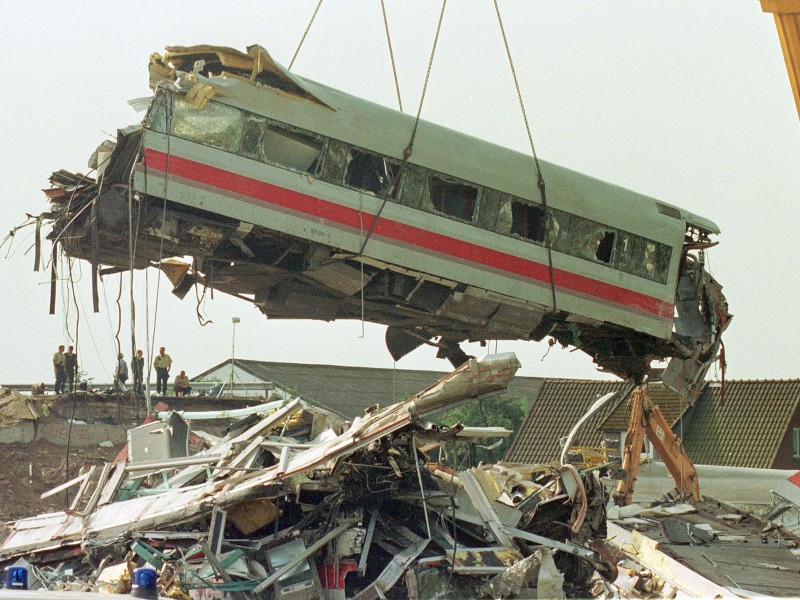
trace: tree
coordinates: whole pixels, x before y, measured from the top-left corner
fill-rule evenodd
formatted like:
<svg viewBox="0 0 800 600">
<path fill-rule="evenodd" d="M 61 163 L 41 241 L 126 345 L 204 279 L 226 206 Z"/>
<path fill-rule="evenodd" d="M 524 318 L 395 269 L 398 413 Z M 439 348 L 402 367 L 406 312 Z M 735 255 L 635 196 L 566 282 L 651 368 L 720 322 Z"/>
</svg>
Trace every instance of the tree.
<svg viewBox="0 0 800 600">
<path fill-rule="evenodd" d="M 507 451 L 525 418 L 529 401 L 527 397 L 521 396 L 496 396 L 492 397 L 474 399 L 459 407 L 446 412 L 436 419 L 436 423 L 440 425 L 451 426 L 462 422 L 465 426 L 484 427 L 503 427 L 514 432 L 502 443 L 488 450 L 487 446 L 494 446 L 494 440 L 488 439 L 485 444 L 476 445 L 474 456 L 476 462 L 498 462 Z M 467 454 L 467 448 L 457 448 L 454 455 L 450 461 L 455 466 L 460 466 Z"/>
</svg>

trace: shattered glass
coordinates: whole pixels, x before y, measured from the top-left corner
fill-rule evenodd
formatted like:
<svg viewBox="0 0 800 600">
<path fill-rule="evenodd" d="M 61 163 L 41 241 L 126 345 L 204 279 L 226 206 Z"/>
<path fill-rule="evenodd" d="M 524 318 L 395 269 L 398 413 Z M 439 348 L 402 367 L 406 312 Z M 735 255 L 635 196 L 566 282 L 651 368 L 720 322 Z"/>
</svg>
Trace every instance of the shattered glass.
<svg viewBox="0 0 800 600">
<path fill-rule="evenodd" d="M 238 152 L 243 131 L 245 116 L 243 112 L 235 108 L 215 102 L 211 102 L 201 109 L 176 96 L 173 102 L 172 131 L 174 135 L 230 152 Z"/>
<path fill-rule="evenodd" d="M 267 119 L 247 112 L 244 123 L 244 128 L 240 151 L 239 153 L 243 156 L 258 160 L 260 159 L 260 149 L 261 139 L 266 125 Z"/>
</svg>

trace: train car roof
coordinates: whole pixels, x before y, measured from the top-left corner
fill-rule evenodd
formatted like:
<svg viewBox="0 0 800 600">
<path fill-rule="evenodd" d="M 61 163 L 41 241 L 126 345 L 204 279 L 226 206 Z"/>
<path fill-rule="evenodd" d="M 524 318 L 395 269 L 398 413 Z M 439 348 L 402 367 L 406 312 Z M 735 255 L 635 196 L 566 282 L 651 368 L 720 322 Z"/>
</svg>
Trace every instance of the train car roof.
<svg viewBox="0 0 800 600">
<path fill-rule="evenodd" d="M 400 160 L 411 138 L 415 117 L 291 73 L 276 61 L 259 45 L 250 46 L 245 54 L 230 48 L 204 45 L 188 47 L 169 47 L 164 57 L 153 55 L 150 70 L 152 86 L 159 79 L 176 79 L 175 67 L 168 73 L 159 68 L 159 59 L 171 67 L 193 65 L 194 72 L 189 79 L 216 89 L 215 100 L 263 115 Z M 532 156 L 485 140 L 422 120 L 418 125 L 410 162 L 439 172 L 537 202 L 541 200 Z M 708 233 L 719 234 L 719 227 L 710 220 L 668 203 L 540 159 L 543 178 L 547 185 L 547 201 L 556 208 L 579 206 L 582 215 L 604 223 L 612 213 L 626 220 L 633 214 L 641 214 L 642 203 L 650 204 L 653 214 L 666 214 Z"/>
</svg>

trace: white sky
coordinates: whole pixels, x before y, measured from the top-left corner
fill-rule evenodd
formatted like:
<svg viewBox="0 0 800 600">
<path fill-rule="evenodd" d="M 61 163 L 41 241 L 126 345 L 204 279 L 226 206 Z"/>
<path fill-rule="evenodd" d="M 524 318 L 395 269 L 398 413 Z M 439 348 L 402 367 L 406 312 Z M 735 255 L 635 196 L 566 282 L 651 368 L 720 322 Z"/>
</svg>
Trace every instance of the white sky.
<svg viewBox="0 0 800 600">
<path fill-rule="evenodd" d="M 797 224 L 800 189 L 800 127 L 772 17 L 755 0 L 596 2 L 501 0 L 500 4 L 538 154 L 544 159 L 678 205 L 715 221 L 721 228 L 720 245 L 710 252 L 710 271 L 723 285 L 735 317 L 725 337 L 730 379 L 798 377 L 793 341 L 800 338 Z M 129 99 L 148 95 L 147 58 L 168 45 L 220 44 L 240 49 L 257 42 L 287 67 L 318 0 L 79 2 L 32 0 L 6 11 L 0 58 L 0 98 L 1 232 L 48 208 L 41 192 L 56 169 L 86 172 L 86 160 L 101 141 L 142 118 L 126 104 Z M 232 316 L 243 319 L 236 329 L 236 357 L 262 360 L 389 367 L 394 363 L 383 345 L 383 327 L 352 322 L 272 322 L 247 303 L 218 294 L 201 308 L 214 324 L 198 326 L 192 292 L 181 302 L 163 284 L 157 304 L 154 290 L 157 273 L 150 271 L 149 318 L 156 346 L 165 344 L 177 367 L 193 375 L 231 357 Z M 78 283 L 80 325 L 60 286 L 56 316 L 48 315 L 49 273 L 32 273 L 32 230 L 27 228 L 0 252 L 2 334 L 6 344 L 0 356 L 0 383 L 52 382 L 51 356 L 77 329 L 81 364 L 96 381 L 109 381 L 114 363 L 119 277 L 106 278 L 102 312 L 92 316 L 88 276 Z M 526 152 L 527 143 L 491 0 L 450 0 L 422 114 L 425 119 Z M 323 5 L 293 68 L 295 73 L 388 106 L 397 106 L 378 0 L 328 0 Z M 415 113 L 441 4 L 432 0 L 386 0 L 405 111 Z M 599 377 L 591 362 L 583 353 L 553 348 L 545 359 L 546 344 L 500 342 L 499 351 L 515 351 L 523 365 L 521 374 L 554 377 Z M 425 347 L 400 360 L 398 368 L 448 369 Z M 137 342 L 145 345 L 145 277 L 139 271 L 135 281 Z M 130 356 L 129 300 L 123 292 L 120 338 L 125 355 Z M 469 345 L 466 351 L 481 354 L 487 350 Z"/>
</svg>

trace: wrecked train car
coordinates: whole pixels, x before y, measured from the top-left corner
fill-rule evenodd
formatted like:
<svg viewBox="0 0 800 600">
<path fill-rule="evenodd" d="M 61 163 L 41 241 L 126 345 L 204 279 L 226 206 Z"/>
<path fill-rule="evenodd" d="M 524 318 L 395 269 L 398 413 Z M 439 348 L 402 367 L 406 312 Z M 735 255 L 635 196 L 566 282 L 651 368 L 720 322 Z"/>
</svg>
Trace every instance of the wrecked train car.
<svg viewBox="0 0 800 600">
<path fill-rule="evenodd" d="M 605 496 L 594 474 L 582 474 L 568 466 L 502 467 L 498 465 L 448 465 L 442 458 L 466 429 L 460 423 L 445 429 L 423 421 L 426 416 L 469 399 L 505 388 L 519 365 L 513 353 L 470 360 L 442 380 L 403 402 L 371 411 L 351 422 L 297 400 L 280 401 L 248 409 L 251 415 L 232 424 L 222 439 L 199 431 L 193 432 L 203 449 L 192 455 L 154 458 L 157 447 L 185 447 L 185 430 L 177 413 L 157 413 L 161 420 L 133 429 L 126 458 L 84 474 L 48 493 L 57 493 L 71 486 L 78 490 L 70 509 L 11 522 L 9 535 L 0 546 L 0 566 L 24 563 L 42 588 L 125 592 L 133 568 L 156 567 L 161 594 L 176 598 L 356 598 L 513 597 L 522 587 L 555 587 L 544 597 L 586 596 L 599 578 L 614 580 L 616 567 L 604 557 Z M 135 440 L 149 445 L 150 452 L 142 453 Z"/>
<path fill-rule="evenodd" d="M 704 253 L 719 230 L 713 222 L 679 208 L 543 161 L 540 169 L 549 194 L 540 193 L 531 157 L 385 108 L 292 74 L 256 45 L 244 53 L 218 46 L 173 47 L 150 58 L 150 83 L 155 92 L 143 124 L 120 130 L 116 143 L 105 142 L 91 158 L 96 177 L 59 171 L 51 177 L 52 235 L 68 255 L 91 261 L 99 273 L 158 265 L 165 258 L 190 256 L 193 263 L 170 267 L 176 294 L 184 294 L 196 283 L 253 301 L 269 318 L 363 319 L 387 325 L 386 345 L 396 360 L 423 344 L 432 344 L 456 366 L 467 358 L 457 344 L 464 341 L 552 338 L 585 351 L 604 369 L 640 382 L 653 359 L 673 358 L 663 379 L 682 393 L 701 380 L 716 354 L 730 316 L 720 286 L 704 269 Z"/>
</svg>

